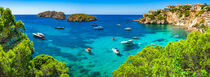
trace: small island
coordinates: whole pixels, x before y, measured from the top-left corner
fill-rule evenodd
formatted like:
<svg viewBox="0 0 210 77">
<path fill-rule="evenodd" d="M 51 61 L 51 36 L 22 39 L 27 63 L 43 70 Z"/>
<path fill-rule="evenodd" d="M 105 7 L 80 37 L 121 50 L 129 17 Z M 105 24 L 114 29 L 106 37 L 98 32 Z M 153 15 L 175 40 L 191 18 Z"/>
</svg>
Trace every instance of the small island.
<svg viewBox="0 0 210 77">
<path fill-rule="evenodd" d="M 80 22 L 86 22 L 93 21 L 97 20 L 97 18 L 93 16 L 90 16 L 86 14 L 73 14 L 69 16 L 67 20 L 67 21 Z"/>
<path fill-rule="evenodd" d="M 41 17 L 50 17 L 56 19 L 66 19 L 66 17 L 64 13 L 65 12 L 61 12 L 51 11 L 47 11 L 40 13 L 36 16 Z"/>
</svg>

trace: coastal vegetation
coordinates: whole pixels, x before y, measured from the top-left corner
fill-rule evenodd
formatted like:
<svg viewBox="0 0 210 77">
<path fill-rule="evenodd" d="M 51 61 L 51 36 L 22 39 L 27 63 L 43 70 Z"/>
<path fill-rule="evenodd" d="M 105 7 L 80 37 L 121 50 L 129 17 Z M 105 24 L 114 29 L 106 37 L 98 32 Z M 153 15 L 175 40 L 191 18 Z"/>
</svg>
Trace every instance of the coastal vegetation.
<svg viewBox="0 0 210 77">
<path fill-rule="evenodd" d="M 129 56 L 128 58 L 117 70 L 113 71 L 113 76 L 116 77 L 146 77 L 144 76 L 153 77 L 202 77 L 209 77 L 210 75 L 210 71 L 209 69 L 210 65 L 209 60 L 210 62 L 209 56 L 210 58 L 210 28 L 204 33 L 202 33 L 198 31 L 194 32 L 193 32 L 188 35 L 186 40 L 181 40 L 176 42 L 172 42 L 168 43 L 168 45 L 164 47 L 158 45 L 154 47 L 152 46 L 148 46 L 144 48 L 141 52 L 139 52 L 134 56 Z"/>
<path fill-rule="evenodd" d="M 23 21 L 18 20 L 20 21 L 16 21 L 14 16 L 12 14 L 11 10 L 7 8 L 6 9 L 2 8 L 0 8 L 0 77 L 17 77 L 15 76 L 22 77 L 40 77 L 59 76 L 68 77 L 67 71 L 68 73 L 68 67 L 67 69 L 66 64 L 58 61 L 52 57 L 48 55 L 42 55 L 36 56 L 34 59 L 31 55 L 34 53 L 33 42 L 31 42 L 23 32 L 25 30 Z"/>
<path fill-rule="evenodd" d="M 187 28 L 188 31 L 194 31 L 202 29 L 202 30 L 206 30 L 206 28 L 210 26 L 208 15 L 210 12 L 210 6 L 205 3 L 203 5 L 201 4 L 197 4 L 193 5 L 189 4 L 185 5 L 169 5 L 165 8 L 163 9 L 159 9 L 156 11 L 151 10 L 150 9 L 149 14 L 145 14 L 143 18 L 140 18 L 139 20 L 135 20 L 137 21 L 144 24 L 170 24 L 179 26 L 183 26 Z M 203 23 L 202 20 L 205 20 Z"/>
<path fill-rule="evenodd" d="M 80 22 L 86 22 L 93 21 L 97 20 L 97 18 L 93 16 L 90 16 L 86 14 L 72 14 L 68 17 L 67 21 Z"/>
</svg>

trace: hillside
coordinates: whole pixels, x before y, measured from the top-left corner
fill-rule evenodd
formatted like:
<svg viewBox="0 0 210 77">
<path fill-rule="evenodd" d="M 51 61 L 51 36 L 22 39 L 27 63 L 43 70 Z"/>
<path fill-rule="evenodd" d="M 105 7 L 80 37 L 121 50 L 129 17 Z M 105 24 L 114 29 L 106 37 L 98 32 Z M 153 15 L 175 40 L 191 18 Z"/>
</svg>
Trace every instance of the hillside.
<svg viewBox="0 0 210 77">
<path fill-rule="evenodd" d="M 23 32 L 25 30 L 24 25 L 25 24 L 21 21 L 16 21 L 14 16 L 12 14 L 10 9 L 6 8 L 7 9 L 1 8 L 0 9 L 0 77 L 48 77 L 63 76 L 68 77 L 67 71 L 68 73 L 68 67 L 67 69 L 66 64 L 58 61 L 52 57 L 47 55 L 41 55 L 37 56 L 34 58 L 31 56 L 34 52 L 33 44 L 27 37 Z"/>
<path fill-rule="evenodd" d="M 170 24 L 178 26 L 182 26 L 186 27 L 188 31 L 193 31 L 200 30 L 202 31 L 206 29 L 206 27 L 209 27 L 210 25 L 210 6 L 205 3 L 206 4 L 197 4 L 193 5 L 189 4 L 185 5 L 168 5 L 166 8 L 162 9 L 158 9 L 157 11 L 151 10 L 150 9 L 149 14 L 145 14 L 144 17 L 139 19 L 140 20 L 134 20 L 136 21 L 140 22 L 138 23 L 149 24 Z"/>
</svg>

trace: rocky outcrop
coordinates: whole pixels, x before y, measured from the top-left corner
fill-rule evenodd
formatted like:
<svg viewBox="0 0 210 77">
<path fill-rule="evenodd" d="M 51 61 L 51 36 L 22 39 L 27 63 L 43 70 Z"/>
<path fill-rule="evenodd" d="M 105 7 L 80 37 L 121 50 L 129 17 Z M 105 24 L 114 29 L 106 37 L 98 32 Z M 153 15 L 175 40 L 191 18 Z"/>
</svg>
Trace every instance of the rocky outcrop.
<svg viewBox="0 0 210 77">
<path fill-rule="evenodd" d="M 140 20 L 134 20 L 140 23 L 147 24 L 171 24 L 177 26 L 182 26 L 186 27 L 188 31 L 194 31 L 202 29 L 206 27 L 209 27 L 210 22 L 210 9 L 209 11 L 210 6 L 206 5 L 197 4 L 193 5 L 188 4 L 186 5 L 170 5 L 170 8 L 168 5 L 166 8 L 157 10 L 158 11 L 152 12 L 150 10 L 149 14 L 145 14 L 144 17 L 139 19 Z"/>
<path fill-rule="evenodd" d="M 69 16 L 67 20 L 67 21 L 80 22 L 86 22 L 93 21 L 97 20 L 97 18 L 93 16 L 89 16 L 86 14 L 73 14 Z"/>
<path fill-rule="evenodd" d="M 64 13 L 62 12 L 50 11 L 46 11 L 41 13 L 40 13 L 36 16 L 41 17 L 50 17 L 56 19 L 66 19 L 66 17 Z"/>
</svg>

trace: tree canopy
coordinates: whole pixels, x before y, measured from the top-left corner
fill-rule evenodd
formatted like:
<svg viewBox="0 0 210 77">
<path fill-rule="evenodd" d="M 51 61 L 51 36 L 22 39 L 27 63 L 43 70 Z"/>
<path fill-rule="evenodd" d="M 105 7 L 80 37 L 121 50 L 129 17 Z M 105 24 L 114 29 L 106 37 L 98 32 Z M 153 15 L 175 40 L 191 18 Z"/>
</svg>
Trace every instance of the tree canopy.
<svg viewBox="0 0 210 77">
<path fill-rule="evenodd" d="M 143 77 L 147 76 L 152 77 L 150 76 L 157 77 L 161 77 L 159 76 L 168 77 L 183 77 L 187 76 L 192 77 L 198 76 L 199 77 L 208 77 L 210 76 L 209 72 L 210 72 L 209 68 L 210 66 L 210 58 L 209 60 L 210 54 L 210 29 L 209 29 L 204 33 L 202 33 L 198 31 L 196 32 L 191 33 L 188 35 L 186 40 L 181 40 L 177 42 L 170 42 L 167 46 L 163 47 L 159 46 L 152 47 L 154 46 L 148 46 L 144 48 L 141 52 L 139 52 L 134 56 L 129 56 L 125 63 L 120 66 L 117 70 L 113 71 L 113 76 L 116 77 Z"/>
<path fill-rule="evenodd" d="M 33 44 L 22 31 L 24 30 L 24 23 L 21 21 L 20 20 L 16 22 L 15 18 L 12 14 L 10 9 L 6 8 L 7 9 L 1 8 L 0 9 L 0 77 L 43 77 L 55 76 L 68 77 L 67 71 L 68 73 L 68 67 L 67 69 L 66 64 L 58 61 L 52 57 L 48 55 L 40 55 L 34 58 L 31 56 L 34 52 Z"/>
</svg>

